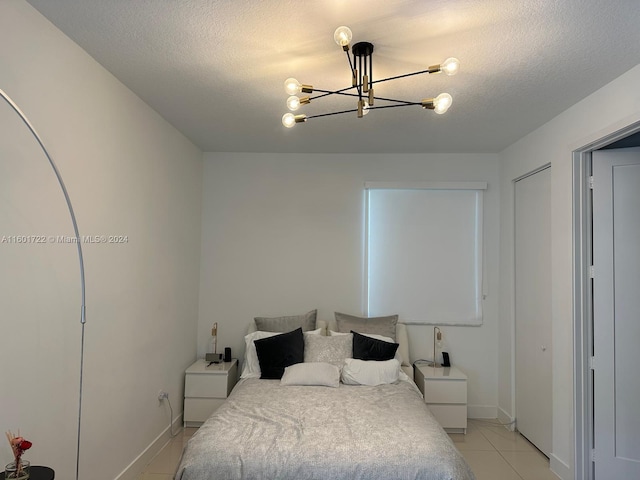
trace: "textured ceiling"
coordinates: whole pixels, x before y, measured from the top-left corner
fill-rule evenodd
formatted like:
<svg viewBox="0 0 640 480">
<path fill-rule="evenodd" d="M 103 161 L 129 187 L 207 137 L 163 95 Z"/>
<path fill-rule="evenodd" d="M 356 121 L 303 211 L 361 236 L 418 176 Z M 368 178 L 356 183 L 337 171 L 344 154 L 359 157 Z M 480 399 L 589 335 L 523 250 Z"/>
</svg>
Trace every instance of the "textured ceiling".
<svg viewBox="0 0 640 480">
<path fill-rule="evenodd" d="M 277 152 L 496 152 L 504 148 L 640 62 L 640 6 L 637 0 L 349 0 L 223 0 L 28 0 L 34 7 L 204 151 Z M 458 76 L 422 75 L 376 85 L 376 95 L 418 101 L 445 91 L 454 97 L 453 107 L 443 116 L 417 107 L 377 110 L 358 120 L 354 113 L 312 120 L 288 130 L 281 125 L 281 116 L 286 112 L 283 80 L 292 76 L 317 88 L 336 89 L 350 85 L 350 73 L 345 55 L 333 40 L 334 29 L 347 24 L 354 33 L 353 43 L 366 40 L 374 44 L 374 77 L 379 78 L 420 70 L 455 55 L 462 63 Z M 354 108 L 354 99 L 334 96 L 313 102 L 297 113 L 316 114 Z"/>
</svg>

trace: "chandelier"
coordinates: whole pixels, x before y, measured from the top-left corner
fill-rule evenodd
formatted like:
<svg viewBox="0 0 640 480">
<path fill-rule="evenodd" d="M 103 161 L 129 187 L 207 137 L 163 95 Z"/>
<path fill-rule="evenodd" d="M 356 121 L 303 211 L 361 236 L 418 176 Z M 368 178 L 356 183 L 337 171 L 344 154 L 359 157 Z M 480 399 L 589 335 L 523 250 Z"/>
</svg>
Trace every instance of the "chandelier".
<svg viewBox="0 0 640 480">
<path fill-rule="evenodd" d="M 313 115 L 287 113 L 282 116 L 282 124 L 289 129 L 298 123 L 304 123 L 310 119 L 349 113 L 357 113 L 358 119 L 368 114 L 370 110 L 411 106 L 420 106 L 424 109 L 432 110 L 438 114 L 444 114 L 452 104 L 452 97 L 447 93 L 442 93 L 433 98 L 426 98 L 418 102 L 375 96 L 374 91 L 374 84 L 422 74 L 435 74 L 443 72 L 447 75 L 455 75 L 459 69 L 459 60 L 455 58 L 448 58 L 442 64 L 430 66 L 426 70 L 374 80 L 372 56 L 375 46 L 369 42 L 359 42 L 350 47 L 352 36 L 351 30 L 345 26 L 341 26 L 334 32 L 334 39 L 347 55 L 352 80 L 350 86 L 334 91 L 315 88 L 310 85 L 302 84 L 294 78 L 289 78 L 284 82 L 285 91 L 289 96 L 286 101 L 287 108 L 291 111 L 296 111 L 302 106 L 324 97 L 338 95 L 357 98 L 356 108 Z M 312 94 L 318 92 L 315 96 L 298 96 L 298 94 Z M 375 102 L 386 102 L 383 106 Z M 351 49 L 352 57 L 348 54 Z"/>
</svg>

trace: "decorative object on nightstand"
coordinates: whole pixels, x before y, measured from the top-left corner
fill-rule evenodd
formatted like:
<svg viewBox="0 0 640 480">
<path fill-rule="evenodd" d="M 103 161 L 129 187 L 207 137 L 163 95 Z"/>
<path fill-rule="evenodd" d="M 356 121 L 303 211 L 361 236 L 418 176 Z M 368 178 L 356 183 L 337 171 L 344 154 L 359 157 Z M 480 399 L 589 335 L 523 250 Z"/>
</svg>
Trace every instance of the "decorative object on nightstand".
<svg viewBox="0 0 640 480">
<path fill-rule="evenodd" d="M 199 359 L 185 371 L 184 426 L 189 427 L 199 426 L 224 402 L 235 385 L 238 378 L 238 360 L 233 358 L 231 362 L 212 363 L 204 359 Z"/>
<path fill-rule="evenodd" d="M 217 339 L 218 325 L 216 321 L 213 325 L 211 332 L 211 336 L 209 352 L 205 354 L 205 360 L 209 362 L 220 363 L 222 359 L 222 355 L 217 353 Z"/>
<path fill-rule="evenodd" d="M 449 367 L 435 368 L 430 365 L 422 364 L 414 364 L 414 381 L 423 394 L 425 402 L 432 413 L 444 429 L 452 433 L 461 432 L 466 434 L 467 422 L 467 376 L 456 367 Z"/>
<path fill-rule="evenodd" d="M 434 327 L 433 332 L 433 367 L 437 368 L 441 367 L 437 360 L 437 347 L 442 345 L 441 344 L 442 338 L 442 334 L 439 328 L 438 327 Z"/>
<path fill-rule="evenodd" d="M 31 442 L 25 439 L 21 435 L 16 436 L 11 431 L 5 432 L 15 460 L 6 466 L 4 476 L 5 479 L 23 480 L 28 480 L 30 475 L 30 462 L 22 459 L 24 452 L 33 446 Z"/>
</svg>

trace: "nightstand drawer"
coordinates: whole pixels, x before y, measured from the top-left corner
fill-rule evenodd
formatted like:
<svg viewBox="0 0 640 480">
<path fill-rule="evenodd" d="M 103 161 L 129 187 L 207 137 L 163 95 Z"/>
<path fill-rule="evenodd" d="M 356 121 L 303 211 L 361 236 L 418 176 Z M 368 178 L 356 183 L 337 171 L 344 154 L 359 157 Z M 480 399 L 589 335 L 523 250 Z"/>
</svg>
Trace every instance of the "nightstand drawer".
<svg viewBox="0 0 640 480">
<path fill-rule="evenodd" d="M 185 379 L 185 397 L 205 397 L 226 398 L 229 392 L 230 377 L 226 375 L 190 374 L 188 374 Z"/>
<path fill-rule="evenodd" d="M 225 399 L 201 398 L 185 398 L 184 403 L 184 422 L 205 422 L 209 417 L 218 407 L 224 403 Z"/>
<path fill-rule="evenodd" d="M 426 403 L 450 403 L 467 404 L 467 382 L 455 380 L 426 379 L 424 383 L 424 398 Z"/>
<path fill-rule="evenodd" d="M 429 404 L 428 407 L 434 416 L 441 425 L 446 428 L 458 428 L 467 429 L 467 405 L 435 405 Z"/>
</svg>

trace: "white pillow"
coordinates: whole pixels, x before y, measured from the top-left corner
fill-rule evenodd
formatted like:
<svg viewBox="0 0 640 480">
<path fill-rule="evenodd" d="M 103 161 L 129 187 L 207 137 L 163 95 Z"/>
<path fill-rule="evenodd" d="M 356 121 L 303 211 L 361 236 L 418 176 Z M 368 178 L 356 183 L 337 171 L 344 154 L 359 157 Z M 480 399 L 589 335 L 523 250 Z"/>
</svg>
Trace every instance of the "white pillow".
<svg viewBox="0 0 640 480">
<path fill-rule="evenodd" d="M 245 355 L 241 377 L 241 379 L 248 378 L 260 378 L 261 372 L 254 341 L 257 340 L 281 334 L 283 332 L 273 332 L 255 331 L 245 336 Z M 322 327 L 312 331 L 304 332 L 304 335 L 320 335 L 322 331 Z"/>
<path fill-rule="evenodd" d="M 399 379 L 400 366 L 400 362 L 395 359 L 384 361 L 367 361 L 356 359 L 346 359 L 342 370 L 341 379 L 344 384 L 351 385 L 366 385 L 373 386 L 392 383 Z"/>
<path fill-rule="evenodd" d="M 340 368 L 332 364 L 321 362 L 308 362 L 295 364 L 285 368 L 284 374 L 281 379 L 281 385 L 325 386 L 338 388 L 340 380 Z"/>
<path fill-rule="evenodd" d="M 280 334 L 279 332 L 273 332 L 255 331 L 245 336 L 245 356 L 242 373 L 240 378 L 260 378 L 261 372 L 254 342 L 256 340 L 266 338 Z"/>
</svg>

